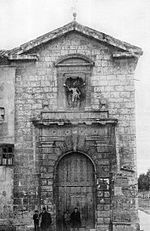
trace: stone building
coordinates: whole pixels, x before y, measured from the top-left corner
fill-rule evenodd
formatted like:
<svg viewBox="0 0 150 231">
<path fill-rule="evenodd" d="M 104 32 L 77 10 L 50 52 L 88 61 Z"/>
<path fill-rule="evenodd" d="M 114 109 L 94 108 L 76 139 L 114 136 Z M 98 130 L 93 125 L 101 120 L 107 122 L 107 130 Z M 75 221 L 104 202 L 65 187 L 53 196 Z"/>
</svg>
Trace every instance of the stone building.
<svg viewBox="0 0 150 231">
<path fill-rule="evenodd" d="M 71 214 L 74 207 L 78 207 L 81 214 L 82 230 L 94 229 L 101 231 L 133 231 L 138 230 L 139 224 L 137 209 L 136 149 L 135 114 L 135 100 L 134 73 L 139 57 L 142 53 L 141 49 L 100 32 L 79 24 L 75 21 L 11 50 L 0 51 L 0 203 L 0 221 L 8 221 L 14 225 L 17 230 L 26 230 L 30 228 L 34 209 L 40 209 L 44 204 L 52 215 L 54 230 L 62 230 L 62 215 L 67 208 Z"/>
</svg>

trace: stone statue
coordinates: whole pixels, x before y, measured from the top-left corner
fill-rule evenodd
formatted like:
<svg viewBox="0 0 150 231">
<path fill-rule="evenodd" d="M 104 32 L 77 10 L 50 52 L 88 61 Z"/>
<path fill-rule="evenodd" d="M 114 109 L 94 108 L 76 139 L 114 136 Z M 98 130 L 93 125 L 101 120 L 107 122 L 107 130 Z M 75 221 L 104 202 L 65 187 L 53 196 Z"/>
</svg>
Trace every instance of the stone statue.
<svg viewBox="0 0 150 231">
<path fill-rule="evenodd" d="M 77 107 L 80 101 L 80 97 L 81 93 L 80 90 L 76 87 L 70 87 L 70 88 L 64 84 L 65 88 L 66 86 L 68 90 L 71 94 L 70 93 L 70 97 L 68 97 L 68 103 L 71 107 L 72 104 L 73 107 Z"/>
<path fill-rule="evenodd" d="M 82 89 L 82 88 L 85 84 L 82 79 L 78 77 L 74 79 L 70 77 L 70 78 L 67 79 L 65 84 L 64 85 L 65 89 L 66 87 L 66 93 L 68 105 L 69 107 L 76 108 L 80 107 L 80 104 L 83 96 Z"/>
</svg>

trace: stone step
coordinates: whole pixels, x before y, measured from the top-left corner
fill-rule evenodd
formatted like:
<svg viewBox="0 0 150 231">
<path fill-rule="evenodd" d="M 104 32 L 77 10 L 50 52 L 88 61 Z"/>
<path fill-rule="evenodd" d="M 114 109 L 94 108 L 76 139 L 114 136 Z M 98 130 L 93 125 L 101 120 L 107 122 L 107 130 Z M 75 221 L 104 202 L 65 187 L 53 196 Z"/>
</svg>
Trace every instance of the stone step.
<svg viewBox="0 0 150 231">
<path fill-rule="evenodd" d="M 9 220 L 5 219 L 0 219 L 0 231 L 15 231 L 16 229 L 11 223 Z"/>
<path fill-rule="evenodd" d="M 0 231 L 16 231 L 16 228 L 14 226 L 0 225 Z"/>
</svg>

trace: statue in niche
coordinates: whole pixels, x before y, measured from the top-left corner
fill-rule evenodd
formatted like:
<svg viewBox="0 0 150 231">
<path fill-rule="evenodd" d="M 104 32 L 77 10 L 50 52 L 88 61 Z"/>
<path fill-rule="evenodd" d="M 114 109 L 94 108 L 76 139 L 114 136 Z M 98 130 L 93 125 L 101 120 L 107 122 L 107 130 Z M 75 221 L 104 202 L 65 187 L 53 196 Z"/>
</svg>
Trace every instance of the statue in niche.
<svg viewBox="0 0 150 231">
<path fill-rule="evenodd" d="M 67 78 L 64 85 L 66 93 L 67 101 L 69 107 L 72 108 L 79 108 L 81 106 L 81 102 L 84 98 L 84 91 L 83 87 L 85 86 L 85 83 L 82 78 L 78 77 L 72 78 L 73 77 L 68 77 L 70 78 Z"/>
</svg>

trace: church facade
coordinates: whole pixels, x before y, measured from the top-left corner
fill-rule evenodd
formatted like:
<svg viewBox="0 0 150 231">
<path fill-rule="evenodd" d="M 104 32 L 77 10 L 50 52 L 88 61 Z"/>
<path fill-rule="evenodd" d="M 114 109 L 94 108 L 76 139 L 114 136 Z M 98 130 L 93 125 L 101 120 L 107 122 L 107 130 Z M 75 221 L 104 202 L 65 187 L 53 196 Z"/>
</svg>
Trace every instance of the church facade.
<svg viewBox="0 0 150 231">
<path fill-rule="evenodd" d="M 140 48 L 121 41 L 73 21 L 66 25 L 24 44 L 17 48 L 7 51 L 0 51 L 0 128 L 0 201 L 0 219 L 16 227 L 16 230 L 29 230 L 31 227 L 33 212 L 36 208 L 40 211 L 44 205 L 52 216 L 54 230 L 63 230 L 62 218 L 63 214 L 67 209 L 70 214 L 76 206 L 79 210 L 81 215 L 81 230 L 88 230 L 93 229 L 101 231 L 136 231 L 139 227 L 137 208 L 136 146 L 135 117 L 135 100 L 134 73 L 139 57 L 143 54 Z"/>
</svg>

